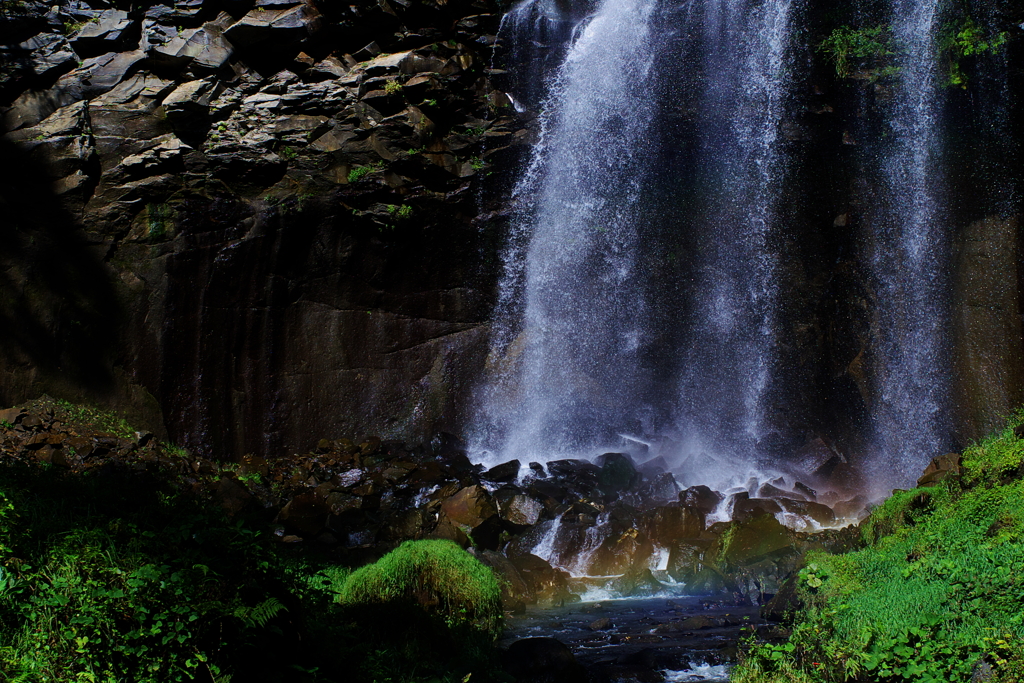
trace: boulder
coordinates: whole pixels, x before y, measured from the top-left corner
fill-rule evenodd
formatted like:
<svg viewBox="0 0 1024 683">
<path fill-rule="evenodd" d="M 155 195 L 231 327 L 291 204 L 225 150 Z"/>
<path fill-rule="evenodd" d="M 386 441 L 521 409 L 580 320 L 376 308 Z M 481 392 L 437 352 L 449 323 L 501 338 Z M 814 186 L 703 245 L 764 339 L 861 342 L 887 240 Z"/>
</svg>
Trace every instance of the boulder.
<svg viewBox="0 0 1024 683">
<path fill-rule="evenodd" d="M 633 488 L 641 481 L 641 476 L 629 455 L 621 453 L 606 453 L 597 457 L 595 462 L 600 468 L 598 475 L 598 482 L 601 490 L 607 497 Z"/>
<path fill-rule="evenodd" d="M 488 481 L 500 483 L 505 483 L 513 481 L 518 477 L 521 465 L 519 459 L 516 459 L 497 465 L 487 470 L 480 475 L 481 479 Z"/>
<path fill-rule="evenodd" d="M 535 498 L 524 493 L 514 493 L 510 495 L 501 496 L 495 495 L 495 499 L 498 505 L 498 513 L 502 520 L 517 526 L 532 526 L 538 523 L 545 508 L 543 504 Z"/>
<path fill-rule="evenodd" d="M 795 546 L 791 531 L 785 527 L 771 514 L 763 514 L 745 521 L 735 521 L 720 541 L 721 547 L 718 557 L 720 565 L 728 567 L 741 567 L 754 564 L 765 559 L 781 557 L 795 552 Z"/>
<path fill-rule="evenodd" d="M 699 485 L 690 487 L 685 490 L 680 492 L 678 498 L 680 504 L 686 507 L 690 507 L 695 509 L 706 516 L 715 510 L 724 497 L 719 493 L 706 486 Z"/>
<path fill-rule="evenodd" d="M 505 610 L 514 612 L 526 604 L 530 604 L 536 600 L 529 586 L 511 561 L 500 553 L 490 550 L 477 551 L 472 552 L 482 564 L 489 567 L 500 580 L 502 593 L 502 604 Z"/>
<path fill-rule="evenodd" d="M 445 500 L 440 507 L 445 517 L 454 523 L 472 529 L 478 527 L 486 521 L 498 514 L 497 510 L 489 493 L 482 487 L 478 485 L 473 485 L 464 488 Z"/>
<path fill-rule="evenodd" d="M 705 528 L 705 520 L 704 515 L 694 508 L 680 506 L 676 505 L 661 506 L 648 511 L 644 514 L 642 523 L 645 532 L 654 544 L 667 548 L 684 539 L 695 539 L 701 536 Z"/>
<path fill-rule="evenodd" d="M 809 501 L 797 500 L 789 498 L 780 498 L 777 502 L 781 505 L 784 511 L 814 520 L 818 524 L 822 526 L 830 526 L 834 524 L 836 520 L 836 516 L 832 508 L 820 503 Z"/>
<path fill-rule="evenodd" d="M 760 607 L 760 616 L 768 621 L 781 622 L 788 622 L 803 606 L 798 593 L 798 574 L 793 574 L 783 582 L 777 593 Z"/>
<path fill-rule="evenodd" d="M 78 54 L 97 54 L 113 51 L 120 45 L 124 44 L 135 21 L 129 17 L 128 12 L 116 9 L 109 9 L 103 11 L 84 24 L 80 30 L 72 36 L 71 42 Z"/>
<path fill-rule="evenodd" d="M 764 514 L 775 514 L 783 511 L 780 504 L 772 499 L 752 498 L 745 492 L 741 492 L 734 495 L 733 513 L 732 517 L 734 521 L 747 521 Z"/>
<path fill-rule="evenodd" d="M 643 567 L 632 567 L 621 576 L 611 582 L 610 587 L 623 596 L 647 596 L 655 594 L 663 590 L 664 586 L 656 579 L 649 568 Z"/>
<path fill-rule="evenodd" d="M 917 487 L 933 486 L 946 479 L 958 477 L 962 474 L 962 456 L 957 453 L 949 453 L 944 455 L 933 458 L 930 462 L 917 482 Z"/>
<path fill-rule="evenodd" d="M 278 515 L 277 521 L 284 524 L 302 537 L 312 537 L 322 531 L 327 522 L 328 510 L 326 504 L 311 492 L 304 492 L 296 496 L 284 506 Z"/>
</svg>

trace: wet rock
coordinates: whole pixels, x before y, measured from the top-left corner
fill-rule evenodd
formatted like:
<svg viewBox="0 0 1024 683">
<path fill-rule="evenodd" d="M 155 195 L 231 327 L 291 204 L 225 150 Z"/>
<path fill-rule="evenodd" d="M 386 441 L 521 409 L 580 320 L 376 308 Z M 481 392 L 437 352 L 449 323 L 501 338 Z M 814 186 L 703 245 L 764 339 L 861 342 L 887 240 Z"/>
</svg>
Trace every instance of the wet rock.
<svg viewBox="0 0 1024 683">
<path fill-rule="evenodd" d="M 501 496 L 494 495 L 498 506 L 499 516 L 505 521 L 513 525 L 530 526 L 536 525 L 544 511 L 544 505 L 538 500 L 524 493 L 515 492 Z"/>
<path fill-rule="evenodd" d="M 671 505 L 658 507 L 645 513 L 643 517 L 644 530 L 654 544 L 664 547 L 670 547 L 682 540 L 699 538 L 705 530 L 705 524 L 704 515 L 694 508 Z"/>
<path fill-rule="evenodd" d="M 962 473 L 962 456 L 957 453 L 949 453 L 932 459 L 917 482 L 918 487 L 932 486 L 947 479 L 959 477 Z"/>
<path fill-rule="evenodd" d="M 596 458 L 595 463 L 600 469 L 597 475 L 599 487 L 603 495 L 610 496 L 633 488 L 640 483 L 642 477 L 632 460 L 628 455 L 621 453 L 605 453 Z"/>
<path fill-rule="evenodd" d="M 723 499 L 722 495 L 706 486 L 698 485 L 686 489 L 679 494 L 678 499 L 681 505 L 694 508 L 706 516 L 715 510 L 715 509 Z"/>
<path fill-rule="evenodd" d="M 858 521 L 866 517 L 869 513 L 868 506 L 869 502 L 866 496 L 859 494 L 853 498 L 845 501 L 841 501 L 831 506 L 836 516 L 841 519 L 852 519 Z"/>
<path fill-rule="evenodd" d="M 679 497 L 680 488 L 672 473 L 667 472 L 659 475 L 639 487 L 637 494 L 640 503 L 645 506 L 663 505 L 667 503 L 677 501 Z"/>
<path fill-rule="evenodd" d="M 473 529 L 477 528 L 487 520 L 499 514 L 489 493 L 482 487 L 478 485 L 472 485 L 462 489 L 442 503 L 441 509 L 446 518 L 457 524 Z"/>
<path fill-rule="evenodd" d="M 517 611 L 521 606 L 535 602 L 536 598 L 527 583 L 520 575 L 514 564 L 506 557 L 500 553 L 489 550 L 478 551 L 474 550 L 473 554 L 486 566 L 490 568 L 499 577 L 502 589 L 502 606 L 507 611 Z"/>
<path fill-rule="evenodd" d="M 568 573 L 551 566 L 546 560 L 530 553 L 513 555 L 509 559 L 529 589 L 530 593 L 536 597 L 538 601 L 550 604 L 554 603 L 568 595 Z"/>
<path fill-rule="evenodd" d="M 832 508 L 820 503 L 786 498 L 781 498 L 777 501 L 783 508 L 785 512 L 791 513 L 812 519 L 818 524 L 822 526 L 829 526 L 835 524 L 836 516 Z"/>
<path fill-rule="evenodd" d="M 511 644 L 502 657 L 502 662 L 505 669 L 519 683 L 584 683 L 587 679 L 586 671 L 576 660 L 569 648 L 555 638 L 546 637 L 522 639 Z"/>
<path fill-rule="evenodd" d="M 652 595 L 664 590 L 664 586 L 656 579 L 649 568 L 645 567 L 632 567 L 611 583 L 611 588 L 624 596 L 643 596 Z"/>
<path fill-rule="evenodd" d="M 588 573 L 596 575 L 606 575 L 623 574 L 629 571 L 633 567 L 644 566 L 654 551 L 654 545 L 646 535 L 634 527 L 619 532 L 612 532 L 602 543 L 595 553 Z"/>
<path fill-rule="evenodd" d="M 750 498 L 746 492 L 734 494 L 733 520 L 743 522 L 765 514 L 775 514 L 783 511 L 780 504 L 772 499 Z"/>
<path fill-rule="evenodd" d="M 789 622 L 803 606 L 798 593 L 798 574 L 793 574 L 782 584 L 777 593 L 761 606 L 760 611 L 761 617 L 769 621 L 782 622 Z"/>
<path fill-rule="evenodd" d="M 794 490 L 800 493 L 808 500 L 813 501 L 817 501 L 817 492 L 810 487 L 800 482 L 796 482 L 794 486 Z"/>
<path fill-rule="evenodd" d="M 777 499 L 781 498 L 796 499 L 805 499 L 802 494 L 781 489 L 769 483 L 765 483 L 758 488 L 756 494 L 756 498 L 772 498 Z"/>
<path fill-rule="evenodd" d="M 505 483 L 514 481 L 518 476 L 521 466 L 519 460 L 516 459 L 500 464 L 487 470 L 480 475 L 481 479 L 488 481 L 500 483 Z"/>
<path fill-rule="evenodd" d="M 742 521 L 734 521 L 729 530 L 722 538 L 719 559 L 722 565 L 729 567 L 743 567 L 763 560 L 785 556 L 796 552 L 792 532 L 781 524 L 773 515 L 763 514 L 748 520 Z"/>
<path fill-rule="evenodd" d="M 590 623 L 587 628 L 592 631 L 599 631 L 606 630 L 612 627 L 612 623 L 610 618 L 606 617 L 602 617 Z"/>
</svg>

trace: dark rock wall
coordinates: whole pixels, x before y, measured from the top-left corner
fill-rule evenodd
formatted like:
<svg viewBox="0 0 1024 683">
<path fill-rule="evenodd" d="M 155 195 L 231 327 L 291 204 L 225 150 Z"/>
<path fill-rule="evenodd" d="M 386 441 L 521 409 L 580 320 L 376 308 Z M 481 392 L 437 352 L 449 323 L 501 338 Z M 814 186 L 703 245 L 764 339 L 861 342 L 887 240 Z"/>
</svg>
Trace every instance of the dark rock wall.
<svg viewBox="0 0 1024 683">
<path fill-rule="evenodd" d="M 518 124 L 507 99 L 488 84 L 488 63 L 499 17 L 490 2 L 323 4 L 288 2 L 196 2 L 167 4 L 3 3 L 2 21 L 5 173 L 0 311 L 5 323 L 0 403 L 11 404 L 45 392 L 125 409 L 138 423 L 206 455 L 225 457 L 306 448 L 323 436 L 363 431 L 408 438 L 458 426 L 469 379 L 481 364 L 503 230 L 496 203 L 517 157 Z"/>
<path fill-rule="evenodd" d="M 492 0 L 326 3 L 283 0 L 49 4 L 0 1 L 0 105 L 4 105 L 0 197 L 0 404 L 11 405 L 44 393 L 125 409 L 135 422 L 212 457 L 305 450 L 319 439 L 364 431 L 409 439 L 462 425 L 471 384 L 484 363 L 511 186 L 529 139 L 531 113 L 515 114 L 503 89 L 535 109 L 544 100 L 538 72 L 523 74 L 523 58 L 551 69 L 582 3 L 561 3 L 544 40 L 491 53 L 502 9 Z M 784 286 L 787 296 L 782 373 L 774 405 L 790 448 L 819 434 L 854 452 L 862 443 L 871 396 L 872 287 L 860 262 L 874 192 L 862 139 L 878 125 L 877 84 L 866 78 L 840 79 L 815 46 L 834 26 L 870 19 L 884 4 L 814 1 L 799 6 L 805 41 L 795 58 L 797 86 L 784 132 L 792 164 L 785 203 Z M 1022 400 L 1020 142 L 1024 117 L 1012 115 L 1024 90 L 1024 10 L 1004 0 L 966 8 L 980 21 L 1012 32 L 1004 54 L 966 63 L 972 83 L 950 96 L 949 168 L 956 272 L 952 274 L 956 438 L 976 439 Z M 663 286 L 648 295 L 665 318 L 657 348 L 673 347 L 695 246 L 683 230 L 700 187 L 652 187 L 663 232 L 651 237 L 649 267 Z M 683 105 L 701 87 L 683 67 L 664 86 L 673 95 L 659 128 L 664 157 L 651 162 L 685 169 L 692 145 L 694 112 Z"/>
</svg>

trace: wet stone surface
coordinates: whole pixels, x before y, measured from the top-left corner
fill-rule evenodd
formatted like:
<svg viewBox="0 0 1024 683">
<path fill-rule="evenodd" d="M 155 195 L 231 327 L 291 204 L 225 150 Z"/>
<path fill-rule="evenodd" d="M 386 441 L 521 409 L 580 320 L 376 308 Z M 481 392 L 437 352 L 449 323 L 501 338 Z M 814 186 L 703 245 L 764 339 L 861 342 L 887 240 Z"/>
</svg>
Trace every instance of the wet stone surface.
<svg viewBox="0 0 1024 683">
<path fill-rule="evenodd" d="M 555 638 L 568 646 L 579 664 L 587 670 L 586 679 L 592 683 L 625 682 L 726 681 L 729 666 L 735 662 L 738 641 L 766 625 L 754 606 L 737 606 L 721 600 L 686 596 L 612 600 L 590 603 L 579 603 L 547 609 L 530 607 L 522 614 L 511 617 L 499 645 L 506 648 L 518 640 L 529 638 Z"/>
</svg>

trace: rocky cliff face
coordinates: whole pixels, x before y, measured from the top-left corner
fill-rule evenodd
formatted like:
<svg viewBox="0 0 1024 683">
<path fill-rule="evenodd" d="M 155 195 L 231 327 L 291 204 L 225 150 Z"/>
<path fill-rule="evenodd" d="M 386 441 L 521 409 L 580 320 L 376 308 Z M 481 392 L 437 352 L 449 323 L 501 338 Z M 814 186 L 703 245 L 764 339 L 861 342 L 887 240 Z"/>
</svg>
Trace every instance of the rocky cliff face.
<svg viewBox="0 0 1024 683">
<path fill-rule="evenodd" d="M 207 456 L 230 458 L 307 450 L 323 435 L 367 432 L 405 440 L 461 426 L 472 381 L 483 367 L 512 181 L 526 148 L 531 115 L 515 113 L 505 90 L 535 111 L 544 101 L 540 78 L 525 65 L 551 68 L 585 3 L 556 3 L 538 10 L 545 45 L 509 45 L 493 54 L 502 8 L 493 0 L 329 3 L 286 0 L 190 0 L 142 3 L 1 1 L 0 10 L 0 104 L 3 108 L 0 244 L 0 404 L 9 405 L 46 393 L 118 407 L 135 422 Z M 800 10 L 806 34 L 792 116 L 783 130 L 793 161 L 786 198 L 790 242 L 785 245 L 786 330 L 781 377 L 801 395 L 778 389 L 774 407 L 798 450 L 805 435 L 825 435 L 849 453 L 861 446 L 873 393 L 871 369 L 877 294 L 861 263 L 875 192 L 863 163 L 865 144 L 877 128 L 886 88 L 865 71 L 841 80 L 814 45 L 853 4 L 812 1 Z M 989 78 L 980 59 L 969 88 L 950 97 L 951 116 L 965 123 L 947 141 L 953 248 L 951 357 L 955 363 L 957 440 L 975 439 L 1022 399 L 1020 240 L 1020 116 L 990 126 L 996 101 L 1015 107 L 1024 89 L 1020 9 L 1000 1 L 989 8 L 1000 25 L 1014 29 L 997 78 Z M 697 250 L 685 234 L 654 234 L 649 251 L 670 253 L 646 263 L 667 286 L 652 296 L 665 311 L 685 295 Z M 686 157 L 693 141 L 692 100 L 701 88 L 682 70 L 670 87 L 681 105 L 665 109 L 658 129 L 667 164 Z M 678 215 L 658 215 L 663 225 L 686 225 L 701 188 L 673 186 L 654 190 L 674 201 Z M 679 347 L 668 331 L 658 344 Z"/>
<path fill-rule="evenodd" d="M 9 404 L 46 392 L 110 404 L 203 454 L 227 457 L 308 447 L 306 435 L 367 430 L 389 436 L 423 433 L 457 423 L 468 375 L 481 363 L 501 232 L 494 199 L 504 185 L 500 171 L 514 166 L 520 127 L 507 98 L 490 86 L 488 64 L 499 17 L 492 2 L 357 3 L 343 7 L 271 0 L 207 2 L 172 3 L 3 3 L 5 168 L 1 314 L 5 324 L 0 403 Z"/>
</svg>

